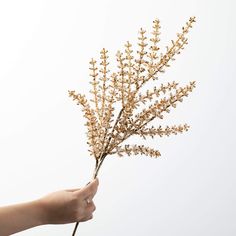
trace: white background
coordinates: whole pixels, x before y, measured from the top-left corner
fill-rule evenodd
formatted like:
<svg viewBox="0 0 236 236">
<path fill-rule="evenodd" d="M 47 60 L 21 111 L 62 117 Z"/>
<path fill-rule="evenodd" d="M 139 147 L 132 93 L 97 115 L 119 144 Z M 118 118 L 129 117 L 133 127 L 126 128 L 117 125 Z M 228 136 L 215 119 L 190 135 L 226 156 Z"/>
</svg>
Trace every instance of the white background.
<svg viewBox="0 0 236 236">
<path fill-rule="evenodd" d="M 163 155 L 159 160 L 141 156 L 107 158 L 99 175 L 100 184 L 98 193 L 94 199 L 97 207 L 93 220 L 79 225 L 78 235 L 93 235 L 114 236 L 123 235 L 196 236 L 201 235 L 214 236 L 223 235 L 232 236 L 236 234 L 236 226 L 235 185 L 236 181 L 235 122 L 236 117 L 235 104 L 235 58 L 236 26 L 235 5 L 233 0 L 215 1 L 196 0 L 162 1 L 155 0 L 135 1 L 45 1 L 1 1 L 0 3 L 0 188 L 0 205 L 4 205 L 33 200 L 53 191 L 84 186 L 91 177 L 95 161 L 88 155 L 83 115 L 79 107 L 68 96 L 67 89 L 85 93 L 89 91 L 88 61 L 93 57 L 98 58 L 100 49 L 105 46 L 109 51 L 111 61 L 115 62 L 115 53 L 128 40 L 135 44 L 138 30 L 141 26 L 150 31 L 154 19 L 158 16 L 162 25 L 161 46 L 168 45 L 190 16 L 196 15 L 197 22 L 189 35 L 189 45 L 157 83 L 175 80 L 184 85 L 189 81 L 197 80 L 197 89 L 166 117 L 165 124 L 180 124 L 186 122 L 191 125 L 190 132 L 173 137 L 144 141 L 138 138 L 139 142 L 159 149 Z M 54 225 L 37 227 L 18 234 L 30 236 L 71 235 L 74 224 L 68 225 Z M 160 124 L 157 119 L 154 124 Z"/>
</svg>

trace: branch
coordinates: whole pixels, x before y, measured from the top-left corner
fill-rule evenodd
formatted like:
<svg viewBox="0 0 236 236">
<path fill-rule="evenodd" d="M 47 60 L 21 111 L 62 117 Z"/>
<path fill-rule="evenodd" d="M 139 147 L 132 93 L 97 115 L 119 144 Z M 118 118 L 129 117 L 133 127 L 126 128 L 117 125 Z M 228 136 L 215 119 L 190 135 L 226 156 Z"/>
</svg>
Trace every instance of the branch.
<svg viewBox="0 0 236 236">
<path fill-rule="evenodd" d="M 146 147 L 143 145 L 126 145 L 122 146 L 118 146 L 113 152 L 109 152 L 109 154 L 117 154 L 122 157 L 125 154 L 129 155 L 127 156 L 133 155 L 131 154 L 137 155 L 139 154 L 148 156 L 156 158 L 161 156 L 160 152 L 159 151 L 152 148 Z"/>
<path fill-rule="evenodd" d="M 94 156 L 97 160 L 100 148 L 99 135 L 100 137 L 98 126 L 97 127 L 98 122 L 94 111 L 90 106 L 87 99 L 86 99 L 85 95 L 77 94 L 75 94 L 75 91 L 68 91 L 70 97 L 77 101 L 77 105 L 81 105 L 83 108 L 84 116 L 87 120 L 87 123 L 84 125 L 87 126 L 88 132 L 87 134 L 88 138 L 88 142 L 87 142 L 90 148 L 89 151 L 91 155 L 95 155 Z"/>
<path fill-rule="evenodd" d="M 189 131 L 187 130 L 191 127 L 186 124 L 182 125 L 175 126 L 177 125 L 170 126 L 167 126 L 163 128 L 164 127 L 160 126 L 157 128 L 153 127 L 153 126 L 150 128 L 144 128 L 144 127 L 139 130 L 134 132 L 134 134 L 138 135 L 145 139 L 148 137 L 154 138 L 154 136 L 158 136 L 161 137 L 165 136 L 176 135 L 179 133 L 183 133 L 185 131 Z"/>
</svg>

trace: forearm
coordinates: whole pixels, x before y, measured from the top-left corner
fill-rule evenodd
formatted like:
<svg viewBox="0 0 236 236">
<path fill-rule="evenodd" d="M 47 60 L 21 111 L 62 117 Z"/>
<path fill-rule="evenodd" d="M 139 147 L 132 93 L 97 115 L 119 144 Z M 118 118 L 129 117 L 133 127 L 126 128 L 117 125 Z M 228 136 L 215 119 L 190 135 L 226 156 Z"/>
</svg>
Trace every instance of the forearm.
<svg viewBox="0 0 236 236">
<path fill-rule="evenodd" d="M 44 212 L 38 200 L 33 201 L 24 203 L 1 207 L 0 208 L 0 236 L 7 236 L 27 229 L 44 224 Z"/>
<path fill-rule="evenodd" d="M 92 219 L 92 214 L 95 210 L 95 206 L 92 200 L 97 191 L 98 183 L 99 183 L 97 178 L 82 189 L 71 189 L 58 191 L 47 195 L 39 199 L 29 202 L 1 207 L 0 208 L 0 236 L 8 236 L 21 231 L 41 225 L 50 224 L 63 224 L 77 222 L 81 222 L 86 221 Z"/>
</svg>

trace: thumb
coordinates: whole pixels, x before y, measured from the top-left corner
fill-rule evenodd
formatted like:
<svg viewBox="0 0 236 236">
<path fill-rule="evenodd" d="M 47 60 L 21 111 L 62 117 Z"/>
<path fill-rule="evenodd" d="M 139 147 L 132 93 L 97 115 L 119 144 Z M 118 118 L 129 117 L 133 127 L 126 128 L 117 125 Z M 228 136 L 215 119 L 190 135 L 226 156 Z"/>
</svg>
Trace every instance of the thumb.
<svg viewBox="0 0 236 236">
<path fill-rule="evenodd" d="M 82 190 L 77 192 L 79 193 L 80 192 L 84 198 L 90 197 L 93 198 L 93 197 L 97 191 L 97 189 L 99 182 L 97 178 L 87 184 L 86 186 L 81 189 Z"/>
</svg>

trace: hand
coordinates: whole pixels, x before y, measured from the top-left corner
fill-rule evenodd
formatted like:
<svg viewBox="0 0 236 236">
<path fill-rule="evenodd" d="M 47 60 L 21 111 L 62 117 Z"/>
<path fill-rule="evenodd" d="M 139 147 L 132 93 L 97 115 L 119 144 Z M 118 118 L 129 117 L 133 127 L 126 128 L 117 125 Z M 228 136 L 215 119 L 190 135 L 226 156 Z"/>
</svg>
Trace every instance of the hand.
<svg viewBox="0 0 236 236">
<path fill-rule="evenodd" d="M 99 182 L 97 178 L 81 189 L 72 189 L 54 192 L 38 200 L 43 210 L 43 224 L 63 224 L 77 222 L 81 222 L 89 220 L 93 218 L 93 213 L 96 208 L 94 202 L 92 200 L 97 191 L 98 186 Z M 86 198 L 88 201 L 87 203 Z"/>
</svg>

